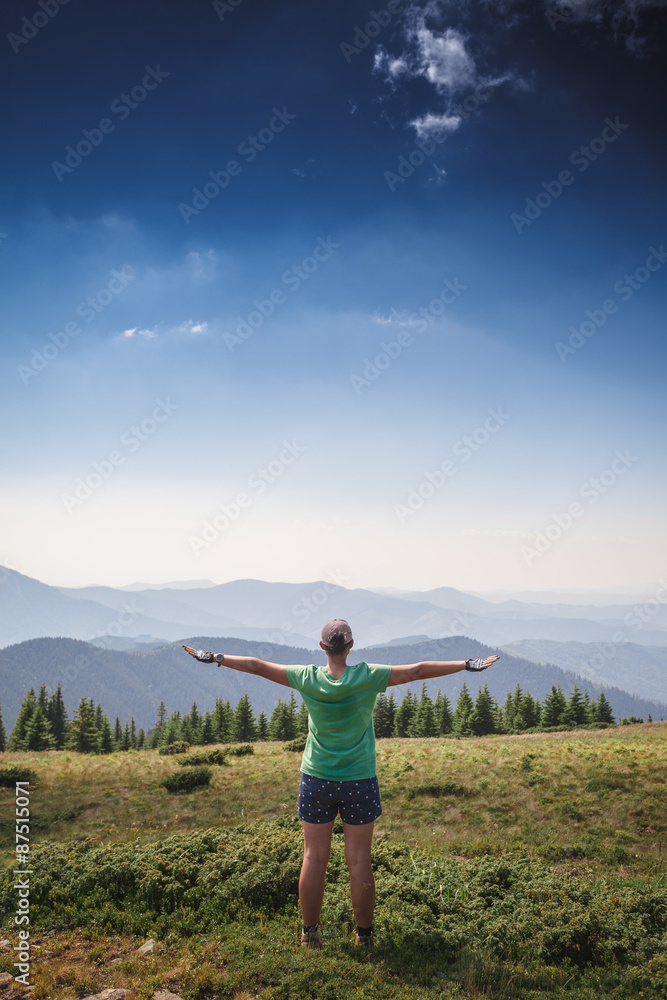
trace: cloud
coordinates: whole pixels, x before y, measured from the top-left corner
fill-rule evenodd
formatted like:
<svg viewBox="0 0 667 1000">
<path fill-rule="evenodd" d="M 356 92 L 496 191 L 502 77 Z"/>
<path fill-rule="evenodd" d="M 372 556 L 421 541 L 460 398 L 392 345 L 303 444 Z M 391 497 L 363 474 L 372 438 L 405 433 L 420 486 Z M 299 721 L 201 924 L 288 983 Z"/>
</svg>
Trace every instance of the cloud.
<svg viewBox="0 0 667 1000">
<path fill-rule="evenodd" d="M 384 73 L 386 81 L 395 89 L 399 81 L 422 78 L 431 84 L 444 106 L 436 111 L 429 111 L 412 119 L 409 123 L 421 140 L 435 133 L 455 132 L 464 118 L 453 105 L 453 99 L 484 87 L 487 92 L 511 78 L 509 74 L 490 76 L 482 75 L 468 46 L 468 37 L 458 28 L 450 26 L 443 29 L 432 27 L 426 22 L 428 18 L 440 19 L 443 13 L 439 5 L 432 0 L 422 8 L 413 5 L 406 13 L 405 51 L 398 56 L 392 55 L 380 46 L 375 53 L 373 70 L 377 73 Z"/>
<path fill-rule="evenodd" d="M 137 327 L 135 328 L 127 329 L 118 335 L 118 339 L 130 339 L 139 337 L 143 337 L 147 339 L 154 339 L 158 336 L 156 328 L 152 330 L 150 329 Z"/>
<path fill-rule="evenodd" d="M 436 115 L 429 113 L 419 118 L 415 119 L 409 123 L 416 131 L 419 138 L 426 138 L 433 133 L 452 132 L 458 128 L 462 119 L 460 116 L 447 114 L 447 113 Z"/>
<path fill-rule="evenodd" d="M 178 332 L 187 333 L 194 336 L 197 335 L 204 335 L 208 333 L 208 324 L 206 321 L 200 322 L 196 322 L 189 320 L 180 324 L 177 328 Z"/>
</svg>

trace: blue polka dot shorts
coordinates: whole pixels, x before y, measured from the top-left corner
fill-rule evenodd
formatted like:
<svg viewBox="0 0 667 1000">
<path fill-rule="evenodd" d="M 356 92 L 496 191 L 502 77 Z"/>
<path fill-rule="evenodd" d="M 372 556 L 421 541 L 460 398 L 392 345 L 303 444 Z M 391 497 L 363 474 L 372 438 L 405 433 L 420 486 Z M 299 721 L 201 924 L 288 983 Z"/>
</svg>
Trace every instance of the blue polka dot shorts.
<svg viewBox="0 0 667 1000">
<path fill-rule="evenodd" d="M 310 823 L 330 823 L 339 812 L 343 823 L 354 825 L 362 825 L 372 822 L 380 816 L 382 811 L 377 777 L 346 781 L 339 781 L 322 779 L 302 772 L 299 790 L 298 803 L 298 816 L 302 821 Z"/>
</svg>

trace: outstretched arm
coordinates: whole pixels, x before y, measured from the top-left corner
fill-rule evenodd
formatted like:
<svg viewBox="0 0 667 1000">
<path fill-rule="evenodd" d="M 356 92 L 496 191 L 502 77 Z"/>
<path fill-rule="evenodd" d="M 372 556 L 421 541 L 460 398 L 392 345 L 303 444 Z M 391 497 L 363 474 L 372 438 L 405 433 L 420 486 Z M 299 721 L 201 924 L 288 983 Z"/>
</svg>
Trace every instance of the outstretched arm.
<svg viewBox="0 0 667 1000">
<path fill-rule="evenodd" d="M 204 662 L 214 662 L 219 666 L 223 666 L 240 671 L 260 676 L 285 686 L 291 686 L 287 677 L 286 666 L 254 657 L 242 656 L 234 656 L 227 654 L 204 653 L 200 650 L 196 650 L 192 647 L 184 645 L 183 647 L 191 656 Z"/>
<path fill-rule="evenodd" d="M 448 675 L 466 669 L 477 672 L 485 669 L 500 658 L 498 654 L 481 660 L 445 661 L 423 661 L 412 664 L 395 666 L 392 667 L 388 686 L 396 685 Z"/>
</svg>

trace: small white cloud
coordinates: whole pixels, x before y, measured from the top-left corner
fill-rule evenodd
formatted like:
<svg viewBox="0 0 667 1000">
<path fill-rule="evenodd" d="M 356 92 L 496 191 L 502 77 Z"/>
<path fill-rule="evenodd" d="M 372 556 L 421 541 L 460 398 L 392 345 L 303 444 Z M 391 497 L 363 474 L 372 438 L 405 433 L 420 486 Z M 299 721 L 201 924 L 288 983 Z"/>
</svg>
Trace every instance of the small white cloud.
<svg viewBox="0 0 667 1000">
<path fill-rule="evenodd" d="M 415 33 L 420 58 L 421 72 L 439 91 L 453 94 L 474 85 L 476 78 L 476 70 L 474 61 L 467 52 L 463 36 L 456 29 L 448 28 L 442 35 L 432 31 L 422 23 Z"/>
<path fill-rule="evenodd" d="M 189 320 L 180 324 L 177 328 L 178 332 L 187 333 L 194 336 L 197 335 L 206 335 L 208 332 L 208 324 L 206 321 L 196 322 Z"/>
<path fill-rule="evenodd" d="M 419 118 L 415 119 L 409 123 L 416 131 L 419 138 L 428 138 L 435 133 L 440 135 L 444 132 L 454 132 L 459 126 L 462 120 L 460 116 L 445 113 L 438 115 L 429 113 Z"/>
<path fill-rule="evenodd" d="M 158 337 L 157 328 L 152 329 L 136 327 L 127 329 L 118 335 L 116 339 L 132 339 L 140 337 L 143 337 L 147 339 L 154 339 Z"/>
</svg>

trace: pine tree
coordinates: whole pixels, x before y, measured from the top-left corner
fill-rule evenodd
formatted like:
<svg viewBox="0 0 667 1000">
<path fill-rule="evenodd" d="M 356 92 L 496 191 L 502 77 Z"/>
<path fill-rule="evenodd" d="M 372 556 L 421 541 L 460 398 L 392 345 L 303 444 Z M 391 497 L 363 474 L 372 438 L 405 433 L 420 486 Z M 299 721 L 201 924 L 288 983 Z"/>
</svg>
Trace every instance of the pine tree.
<svg viewBox="0 0 667 1000">
<path fill-rule="evenodd" d="M 309 713 L 306 704 L 303 700 L 296 718 L 296 727 L 297 735 L 306 736 L 308 735 L 309 719 Z"/>
<path fill-rule="evenodd" d="M 38 703 L 37 706 L 27 726 L 25 740 L 25 749 L 34 751 L 51 750 L 56 750 L 55 741 L 52 735 L 47 717 Z"/>
<path fill-rule="evenodd" d="M 565 716 L 565 724 L 573 728 L 588 722 L 588 714 L 581 691 L 575 683 L 568 701 Z"/>
<path fill-rule="evenodd" d="M 99 732 L 101 732 L 103 727 L 104 721 L 104 713 L 102 707 L 99 702 L 95 711 L 95 718 L 96 726 Z"/>
<path fill-rule="evenodd" d="M 445 735 L 452 732 L 452 715 L 450 702 L 447 695 L 439 690 L 434 705 L 434 709 L 439 735 Z"/>
<path fill-rule="evenodd" d="M 397 706 L 394 717 L 393 737 L 406 738 L 409 734 L 410 725 L 417 711 L 417 701 L 416 697 L 412 692 L 408 690 L 399 705 Z"/>
<path fill-rule="evenodd" d="M 115 747 L 112 731 L 108 717 L 104 714 L 102 719 L 102 723 L 99 732 L 99 753 L 104 754 L 109 754 L 113 752 Z"/>
<path fill-rule="evenodd" d="M 190 714 L 186 714 L 182 719 L 171 719 L 167 725 L 166 742 L 175 742 L 181 740 L 186 742 L 191 745 L 195 745 L 195 736 Z M 171 737 L 173 731 L 173 740 Z"/>
<path fill-rule="evenodd" d="M 161 700 L 158 709 L 158 720 L 156 724 L 156 730 L 159 731 L 164 727 L 168 713 L 165 704 Z"/>
<path fill-rule="evenodd" d="M 46 684 L 43 682 L 40 688 L 39 695 L 37 701 L 38 705 L 42 712 L 43 716 L 48 717 L 48 708 L 49 700 L 46 688 Z"/>
<path fill-rule="evenodd" d="M 257 728 L 252 707 L 249 696 L 246 692 L 238 701 L 235 712 L 235 738 L 237 742 L 254 742 L 257 738 Z"/>
<path fill-rule="evenodd" d="M 129 722 L 126 722 L 121 738 L 120 751 L 127 751 L 131 749 L 131 735 Z"/>
<path fill-rule="evenodd" d="M 460 692 L 452 719 L 452 732 L 458 736 L 464 736 L 471 735 L 472 731 L 471 726 L 471 721 L 474 705 L 465 681 L 464 681 Z"/>
<path fill-rule="evenodd" d="M 25 744 L 28 724 L 37 708 L 37 703 L 34 690 L 32 687 L 27 693 L 21 705 L 16 721 L 9 738 L 6 749 L 10 752 L 20 751 L 25 749 Z"/>
<path fill-rule="evenodd" d="M 268 722 L 266 715 L 263 711 L 261 711 L 257 721 L 257 739 L 260 741 L 267 741 L 269 737 Z"/>
<path fill-rule="evenodd" d="M 132 716 L 130 726 L 130 736 L 131 748 L 136 749 L 137 740 L 136 733 L 136 726 L 134 718 Z"/>
<path fill-rule="evenodd" d="M 116 715 L 114 731 L 115 750 L 121 750 L 122 734 L 122 728 L 119 717 Z"/>
<path fill-rule="evenodd" d="M 547 728 L 567 725 L 566 719 L 567 711 L 567 702 L 560 686 L 556 687 L 552 685 L 551 692 L 545 699 L 542 708 L 542 715 L 541 722 L 542 728 Z"/>
<path fill-rule="evenodd" d="M 470 719 L 470 727 L 474 735 L 479 736 L 494 734 L 497 730 L 496 725 L 495 703 L 488 689 L 488 685 L 486 682 L 483 688 L 479 687 L 473 710 Z"/>
<path fill-rule="evenodd" d="M 200 715 L 196 703 L 194 701 L 190 711 L 190 720 L 193 732 L 195 730 L 200 720 Z"/>
<path fill-rule="evenodd" d="M 393 694 L 389 697 L 384 693 L 380 693 L 377 697 L 374 709 L 373 718 L 374 731 L 377 738 L 384 738 L 391 737 L 393 733 L 394 719 L 396 708 L 393 698 Z"/>
<path fill-rule="evenodd" d="M 502 711 L 503 717 L 503 728 L 508 733 L 512 733 L 516 732 L 518 728 L 517 723 L 521 720 L 517 720 L 516 714 L 517 710 L 517 704 L 521 706 L 523 699 L 520 687 L 518 685 L 514 695 L 508 690 Z M 518 700 L 516 696 L 520 691 L 521 694 Z"/>
<path fill-rule="evenodd" d="M 62 750 L 68 737 L 69 725 L 60 682 L 55 692 L 50 699 L 47 711 L 51 729 L 56 745 L 56 749 Z"/>
<path fill-rule="evenodd" d="M 7 742 L 6 732 L 2 717 L 1 706 L 0 707 L 0 752 L 4 752 L 6 750 Z"/>
<path fill-rule="evenodd" d="M 215 743 L 215 724 L 212 713 L 207 710 L 204 717 L 201 734 L 201 740 L 203 745 L 207 745 Z"/>
<path fill-rule="evenodd" d="M 137 750 L 143 750 L 146 744 L 146 735 L 143 728 L 140 728 L 137 737 Z"/>
<path fill-rule="evenodd" d="M 600 723 L 614 724 L 615 720 L 611 705 L 602 691 L 597 698 L 596 721 Z"/>
<path fill-rule="evenodd" d="M 296 728 L 294 718 L 290 710 L 290 706 L 284 702 L 279 698 L 269 721 L 269 735 L 271 740 L 280 741 L 290 741 L 294 739 L 296 735 Z"/>
<path fill-rule="evenodd" d="M 233 741 L 234 735 L 234 711 L 231 707 L 229 701 L 223 702 L 221 698 L 217 698 L 214 710 L 215 741 L 219 743 L 229 743 Z"/>
<path fill-rule="evenodd" d="M 98 753 L 99 736 L 95 722 L 95 712 L 86 698 L 82 697 L 70 726 L 69 738 L 66 744 L 66 748 L 82 753 Z"/>
<path fill-rule="evenodd" d="M 535 728 L 540 725 L 541 711 L 539 700 L 534 699 L 530 692 L 525 692 L 522 699 L 520 717 L 520 730 L 525 730 Z"/>
<path fill-rule="evenodd" d="M 420 700 L 417 705 L 416 711 L 408 727 L 408 735 L 411 737 L 433 737 L 438 735 L 433 703 L 428 693 L 425 682 L 423 683 Z"/>
</svg>

